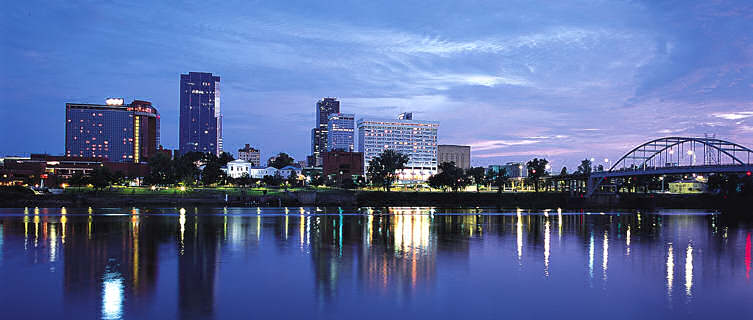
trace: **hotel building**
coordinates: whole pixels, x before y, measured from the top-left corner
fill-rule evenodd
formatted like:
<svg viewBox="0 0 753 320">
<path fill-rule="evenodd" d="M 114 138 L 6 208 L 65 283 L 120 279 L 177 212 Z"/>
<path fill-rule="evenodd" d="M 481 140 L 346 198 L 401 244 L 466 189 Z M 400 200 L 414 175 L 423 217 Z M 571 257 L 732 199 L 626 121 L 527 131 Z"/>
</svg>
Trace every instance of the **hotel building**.
<svg viewBox="0 0 753 320">
<path fill-rule="evenodd" d="M 130 105 L 124 105 L 124 100 L 119 98 L 111 98 L 106 100 L 106 105 L 66 103 L 66 125 L 65 156 L 70 157 L 81 157 L 102 159 L 103 161 L 124 162 L 146 162 L 150 156 L 156 153 L 160 140 L 160 116 L 156 108 L 146 101 L 134 100 Z"/>
<path fill-rule="evenodd" d="M 376 157 L 388 148 L 409 156 L 409 160 L 404 169 L 398 172 L 398 182 L 403 184 L 421 182 L 425 181 L 432 175 L 437 173 L 437 134 L 440 122 L 432 121 L 413 120 L 412 116 L 408 117 L 403 116 L 399 119 L 390 120 L 386 119 L 358 119 L 358 151 L 364 153 L 364 172 L 368 172 L 368 167 L 370 160 Z"/>
</svg>

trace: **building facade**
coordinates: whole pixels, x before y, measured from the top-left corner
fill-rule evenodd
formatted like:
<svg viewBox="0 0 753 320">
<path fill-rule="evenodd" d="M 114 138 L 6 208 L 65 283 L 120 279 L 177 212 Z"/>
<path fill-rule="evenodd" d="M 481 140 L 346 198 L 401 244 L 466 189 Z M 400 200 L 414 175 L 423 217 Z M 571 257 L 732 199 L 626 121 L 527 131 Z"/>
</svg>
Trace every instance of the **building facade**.
<svg viewBox="0 0 753 320">
<path fill-rule="evenodd" d="M 252 147 L 246 143 L 244 148 L 238 149 L 238 159 L 246 161 L 251 163 L 256 166 L 261 165 L 260 160 L 260 151 Z"/>
<path fill-rule="evenodd" d="M 364 160 L 363 153 L 359 152 L 349 152 L 337 150 L 323 153 L 323 174 L 333 180 L 336 181 L 337 185 L 342 185 L 346 178 L 356 182 L 357 176 L 363 176 L 364 172 Z"/>
<path fill-rule="evenodd" d="M 222 118 L 220 99 L 220 77 L 210 73 L 190 72 L 180 76 L 180 110 L 179 149 L 181 154 L 192 152 L 213 153 L 219 156 L 223 151 Z"/>
<path fill-rule="evenodd" d="M 492 172 L 496 173 L 504 171 L 508 178 L 515 179 L 522 179 L 527 178 L 528 172 L 526 163 L 521 162 L 509 162 L 503 165 L 489 165 L 486 172 Z"/>
<path fill-rule="evenodd" d="M 412 183 L 425 181 L 432 175 L 437 173 L 437 142 L 439 122 L 404 119 L 385 120 L 381 119 L 359 119 L 357 124 L 359 137 L 358 151 L 364 154 L 364 172 L 368 172 L 368 164 L 370 160 L 376 157 L 388 148 L 409 156 L 409 162 L 404 166 L 407 168 L 398 172 L 398 179 L 400 183 Z"/>
<path fill-rule="evenodd" d="M 309 166 L 322 166 L 322 160 L 321 153 L 328 150 L 327 148 L 328 134 L 328 123 L 330 114 L 340 113 L 340 102 L 335 98 L 324 98 L 316 103 L 316 123 L 311 133 L 311 147 L 312 163 L 309 163 Z"/>
<path fill-rule="evenodd" d="M 438 162 L 439 164 L 447 162 L 454 162 L 457 167 L 466 170 L 470 169 L 471 165 L 470 158 L 470 146 L 450 145 L 438 145 Z"/>
<path fill-rule="evenodd" d="M 148 158 L 157 152 L 157 147 L 160 142 L 160 114 L 148 101 L 134 100 L 131 104 L 123 105 L 123 99 L 114 99 L 110 98 L 105 105 L 66 103 L 66 124 L 65 153 L 66 157 L 79 157 L 96 158 L 114 162 L 146 162 Z"/>
<path fill-rule="evenodd" d="M 107 161 L 102 157 L 81 157 L 53 156 L 45 154 L 32 154 L 28 157 L 0 158 L 0 185 L 22 185 L 26 184 L 52 188 L 58 188 L 75 174 L 80 174 L 84 176 L 89 176 L 95 168 L 106 167 L 113 173 L 119 173 L 135 182 L 139 182 L 149 173 L 149 167 L 146 163 L 118 162 Z"/>
<path fill-rule="evenodd" d="M 327 134 L 327 151 L 339 150 L 343 151 L 352 152 L 354 151 L 354 114 L 335 113 L 330 115 L 328 119 Z"/>
<path fill-rule="evenodd" d="M 272 167 L 257 166 L 247 161 L 238 159 L 233 161 L 229 162 L 224 170 L 229 177 L 234 178 L 240 178 L 246 175 L 251 178 L 257 179 L 261 179 L 265 176 L 273 176 L 279 172 L 276 168 Z"/>
</svg>

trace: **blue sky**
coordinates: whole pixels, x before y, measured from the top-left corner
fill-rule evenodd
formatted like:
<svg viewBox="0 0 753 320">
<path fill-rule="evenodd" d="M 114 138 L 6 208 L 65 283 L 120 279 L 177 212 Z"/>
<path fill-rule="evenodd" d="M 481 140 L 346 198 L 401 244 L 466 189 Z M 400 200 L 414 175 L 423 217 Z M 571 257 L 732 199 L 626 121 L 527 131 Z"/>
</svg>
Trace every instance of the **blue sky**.
<svg viewBox="0 0 753 320">
<path fill-rule="evenodd" d="M 413 111 L 417 119 L 440 120 L 440 144 L 472 144 L 474 166 L 539 157 L 550 158 L 556 171 L 563 165 L 573 170 L 584 157 L 616 159 L 637 143 L 667 135 L 700 136 L 707 133 L 752 147 L 753 135 L 753 3 L 747 1 L 238 1 L 11 1 L 0 14 L 0 93 L 0 154 L 22 154 L 32 152 L 62 153 L 64 148 L 64 106 L 66 102 L 101 103 L 107 97 L 150 100 L 162 113 L 162 142 L 167 148 L 177 147 L 179 74 L 191 71 L 211 72 L 220 76 L 226 150 L 234 151 L 247 142 L 261 148 L 264 158 L 283 150 L 302 160 L 310 150 L 310 130 L 314 125 L 315 101 L 324 96 L 339 97 L 342 111 L 361 117 L 391 117 L 402 111 Z"/>
</svg>

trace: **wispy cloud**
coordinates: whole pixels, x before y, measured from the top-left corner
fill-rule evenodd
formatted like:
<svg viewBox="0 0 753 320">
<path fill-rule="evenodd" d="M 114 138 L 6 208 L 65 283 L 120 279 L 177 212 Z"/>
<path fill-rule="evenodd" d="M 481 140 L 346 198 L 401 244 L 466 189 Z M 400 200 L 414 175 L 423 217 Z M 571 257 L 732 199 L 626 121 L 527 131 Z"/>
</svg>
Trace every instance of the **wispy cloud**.
<svg viewBox="0 0 753 320">
<path fill-rule="evenodd" d="M 753 117 L 753 111 L 741 111 L 743 112 L 738 112 L 718 113 L 714 113 L 713 116 L 715 117 L 724 119 L 729 120 L 738 120 Z"/>
</svg>

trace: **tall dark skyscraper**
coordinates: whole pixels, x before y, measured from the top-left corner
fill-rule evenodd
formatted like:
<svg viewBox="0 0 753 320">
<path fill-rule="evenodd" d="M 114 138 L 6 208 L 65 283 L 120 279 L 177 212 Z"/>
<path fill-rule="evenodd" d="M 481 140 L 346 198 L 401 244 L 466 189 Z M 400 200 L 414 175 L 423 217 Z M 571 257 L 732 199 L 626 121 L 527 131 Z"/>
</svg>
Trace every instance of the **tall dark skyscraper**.
<svg viewBox="0 0 753 320">
<path fill-rule="evenodd" d="M 207 152 L 219 155 L 223 149 L 222 126 L 222 116 L 220 106 L 220 77 L 210 73 L 190 72 L 186 74 L 181 74 L 180 81 L 180 110 L 179 149 L 181 154 L 193 151 L 205 153 Z"/>
<path fill-rule="evenodd" d="M 316 103 L 317 110 L 316 121 L 316 126 L 312 130 L 311 136 L 312 140 L 312 155 L 309 162 L 309 166 L 322 166 L 322 156 L 320 154 L 327 151 L 328 129 L 328 121 L 330 114 L 340 113 L 340 102 L 335 98 L 324 98 Z"/>
<path fill-rule="evenodd" d="M 106 161 L 121 162 L 143 162 L 156 152 L 160 141 L 160 117 L 156 108 L 152 106 L 150 102 L 137 100 L 128 105 L 123 105 L 123 99 L 117 98 L 107 99 L 106 105 L 66 103 L 66 126 L 65 155 L 71 157 L 82 157 L 101 158 Z"/>
</svg>

